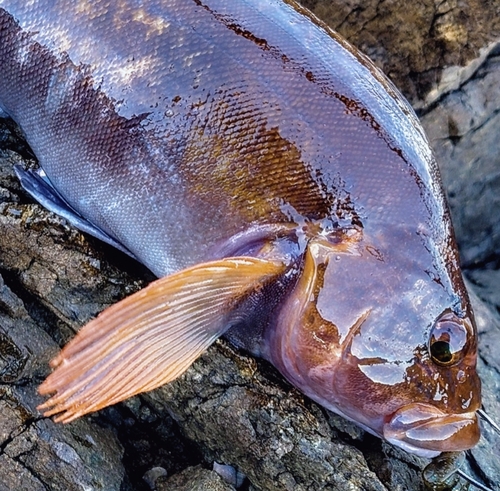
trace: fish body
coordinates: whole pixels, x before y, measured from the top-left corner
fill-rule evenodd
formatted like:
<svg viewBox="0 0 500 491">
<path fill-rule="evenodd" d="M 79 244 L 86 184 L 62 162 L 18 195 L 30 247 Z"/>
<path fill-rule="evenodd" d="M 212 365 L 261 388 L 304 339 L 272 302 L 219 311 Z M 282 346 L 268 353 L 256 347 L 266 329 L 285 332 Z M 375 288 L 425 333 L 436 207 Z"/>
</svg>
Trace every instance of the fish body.
<svg viewBox="0 0 500 491">
<path fill-rule="evenodd" d="M 162 279 L 110 309 L 84 328 L 53 363 L 58 367 L 41 389 L 56 394 L 44 407 L 65 421 L 174 379 L 219 335 L 273 363 L 293 384 L 317 402 L 408 451 L 427 456 L 472 447 L 480 437 L 475 412 L 480 406 L 480 384 L 476 371 L 477 336 L 472 312 L 461 275 L 457 250 L 435 160 L 415 113 L 394 86 L 369 60 L 295 2 L 276 0 L 225 1 L 221 0 L 86 1 L 0 0 L 0 107 L 21 126 L 46 176 L 20 172 L 25 187 L 44 204 L 66 216 L 79 227 L 113 244 L 139 260 Z M 143 377 L 143 371 L 153 365 L 160 367 Z"/>
</svg>

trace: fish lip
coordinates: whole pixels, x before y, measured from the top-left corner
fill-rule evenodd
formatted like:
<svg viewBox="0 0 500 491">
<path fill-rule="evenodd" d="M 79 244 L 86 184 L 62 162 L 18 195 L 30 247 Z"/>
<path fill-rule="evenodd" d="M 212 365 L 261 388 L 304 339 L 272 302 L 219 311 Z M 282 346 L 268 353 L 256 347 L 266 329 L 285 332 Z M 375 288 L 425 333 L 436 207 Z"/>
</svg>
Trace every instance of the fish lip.
<svg viewBox="0 0 500 491">
<path fill-rule="evenodd" d="M 457 414 L 447 413 L 431 405 L 418 403 L 413 403 L 404 406 L 391 415 L 390 420 L 384 424 L 383 431 L 384 438 L 391 443 L 417 455 L 431 458 L 437 456 L 442 452 L 463 451 L 471 448 L 478 442 L 480 435 L 479 425 L 475 411 Z"/>
</svg>

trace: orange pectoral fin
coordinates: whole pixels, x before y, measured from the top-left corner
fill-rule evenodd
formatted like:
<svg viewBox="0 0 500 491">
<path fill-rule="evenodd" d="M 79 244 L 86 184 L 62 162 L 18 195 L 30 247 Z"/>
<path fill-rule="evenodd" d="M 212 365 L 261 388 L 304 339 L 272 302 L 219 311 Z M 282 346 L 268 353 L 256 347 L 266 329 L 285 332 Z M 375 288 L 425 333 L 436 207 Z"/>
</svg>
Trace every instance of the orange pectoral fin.
<svg viewBox="0 0 500 491">
<path fill-rule="evenodd" d="M 76 336 L 50 364 L 55 370 L 39 388 L 40 394 L 55 394 L 38 408 L 47 416 L 57 414 L 55 421 L 67 422 L 142 392 L 148 391 L 173 380 L 183 373 L 194 361 L 205 350 L 230 327 L 230 312 L 254 291 L 275 278 L 284 271 L 285 265 L 247 257 L 238 257 L 201 264 L 153 282 L 147 287 L 105 310 L 95 319 L 83 327 Z"/>
</svg>

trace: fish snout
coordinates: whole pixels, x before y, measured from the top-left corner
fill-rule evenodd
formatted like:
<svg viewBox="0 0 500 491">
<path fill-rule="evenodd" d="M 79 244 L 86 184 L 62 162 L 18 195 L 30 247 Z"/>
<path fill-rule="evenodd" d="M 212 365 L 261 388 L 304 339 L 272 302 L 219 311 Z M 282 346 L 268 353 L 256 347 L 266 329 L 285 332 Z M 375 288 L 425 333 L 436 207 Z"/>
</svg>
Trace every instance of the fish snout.
<svg viewBox="0 0 500 491">
<path fill-rule="evenodd" d="M 476 445 L 480 437 L 480 431 L 476 411 L 459 414 L 448 414 L 430 405 L 418 403 L 412 403 L 404 406 L 393 414 L 389 422 L 383 426 L 383 437 L 393 444 L 421 456 L 431 458 L 443 452 L 463 451 L 471 448 Z"/>
</svg>

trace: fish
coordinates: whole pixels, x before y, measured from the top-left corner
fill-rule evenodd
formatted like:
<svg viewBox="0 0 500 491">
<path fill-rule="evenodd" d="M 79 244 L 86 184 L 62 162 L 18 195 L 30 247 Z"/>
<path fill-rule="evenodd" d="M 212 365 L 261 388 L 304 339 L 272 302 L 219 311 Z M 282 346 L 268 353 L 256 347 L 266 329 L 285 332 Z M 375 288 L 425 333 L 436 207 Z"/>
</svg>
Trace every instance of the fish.
<svg viewBox="0 0 500 491">
<path fill-rule="evenodd" d="M 53 370 L 38 390 L 49 397 L 38 409 L 63 423 L 167 383 L 179 377 L 217 338 L 224 336 L 235 346 L 272 363 L 287 380 L 314 401 L 407 452 L 429 458 L 474 447 L 480 436 L 477 414 L 481 406 L 481 383 L 476 371 L 477 333 L 473 313 L 461 273 L 458 251 L 436 161 L 416 114 L 391 81 L 365 56 L 294 0 L 165 0 L 33 1 L 0 0 L 0 109 L 18 123 L 39 161 L 40 170 L 15 169 L 25 190 L 48 209 L 64 217 L 77 228 L 107 242 L 145 265 L 160 279 L 110 307 L 82 328 L 51 362 Z"/>
</svg>

